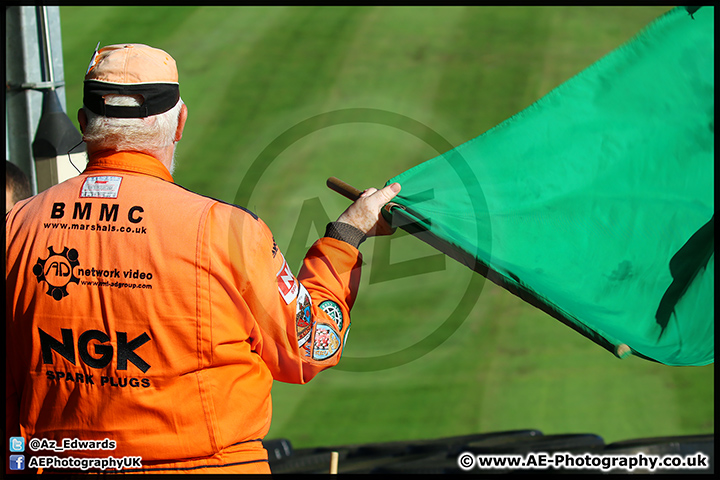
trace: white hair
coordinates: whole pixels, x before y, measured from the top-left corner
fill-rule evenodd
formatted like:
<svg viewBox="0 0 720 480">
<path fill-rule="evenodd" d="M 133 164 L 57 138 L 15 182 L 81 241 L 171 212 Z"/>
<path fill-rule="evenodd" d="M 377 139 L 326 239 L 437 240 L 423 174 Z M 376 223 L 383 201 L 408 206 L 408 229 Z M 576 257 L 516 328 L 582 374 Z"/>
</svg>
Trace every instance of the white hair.
<svg viewBox="0 0 720 480">
<path fill-rule="evenodd" d="M 142 118 L 125 118 L 105 117 L 94 113 L 87 107 L 83 105 L 87 118 L 87 123 L 84 134 L 84 141 L 94 150 L 135 151 L 154 155 L 175 143 L 175 135 L 183 102 L 180 98 L 176 105 L 166 112 Z M 134 106 L 141 105 L 142 97 L 138 95 L 127 96 L 121 95 L 109 95 L 104 98 L 107 105 L 122 106 Z M 174 170 L 174 154 L 170 174 Z"/>
</svg>

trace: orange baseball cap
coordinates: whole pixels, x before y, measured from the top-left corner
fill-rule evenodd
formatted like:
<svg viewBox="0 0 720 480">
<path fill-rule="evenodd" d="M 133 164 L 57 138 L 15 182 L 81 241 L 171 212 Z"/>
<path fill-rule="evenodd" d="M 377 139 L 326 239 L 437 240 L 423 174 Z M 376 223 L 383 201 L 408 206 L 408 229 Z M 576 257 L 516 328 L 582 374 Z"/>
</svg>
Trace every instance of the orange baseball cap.
<svg viewBox="0 0 720 480">
<path fill-rule="evenodd" d="M 95 51 L 85 76 L 83 104 L 96 114 L 109 117 L 138 118 L 159 114 L 169 110 L 176 105 L 180 97 L 179 92 L 178 74 L 175 60 L 165 51 L 142 44 L 120 44 L 107 46 Z M 104 97 L 111 94 L 124 95 L 141 95 L 144 102 L 138 106 L 123 106 L 105 105 Z"/>
</svg>

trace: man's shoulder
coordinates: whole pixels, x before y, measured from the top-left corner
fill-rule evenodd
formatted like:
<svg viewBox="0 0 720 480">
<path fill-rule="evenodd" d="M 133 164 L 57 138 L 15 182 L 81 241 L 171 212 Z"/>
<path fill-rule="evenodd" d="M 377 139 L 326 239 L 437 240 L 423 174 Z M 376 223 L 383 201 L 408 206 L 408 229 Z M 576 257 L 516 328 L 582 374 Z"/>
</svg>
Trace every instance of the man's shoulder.
<svg viewBox="0 0 720 480">
<path fill-rule="evenodd" d="M 197 201 L 213 203 L 222 209 L 224 208 L 232 210 L 237 209 L 249 215 L 255 220 L 259 220 L 258 216 L 252 211 L 245 207 L 234 204 L 206 195 L 200 194 L 178 184 L 172 184 L 183 192 L 191 197 L 194 197 Z"/>
</svg>

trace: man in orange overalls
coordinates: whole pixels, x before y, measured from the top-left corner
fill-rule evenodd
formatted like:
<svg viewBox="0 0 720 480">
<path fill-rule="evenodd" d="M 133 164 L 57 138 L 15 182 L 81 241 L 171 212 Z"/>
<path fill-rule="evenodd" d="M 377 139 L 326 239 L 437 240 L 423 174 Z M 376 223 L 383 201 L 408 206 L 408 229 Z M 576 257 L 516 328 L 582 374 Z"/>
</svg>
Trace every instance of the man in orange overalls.
<svg viewBox="0 0 720 480">
<path fill-rule="evenodd" d="M 36 463 L 30 466 L 50 470 L 114 471 L 89 459 L 111 457 L 124 460 L 123 471 L 208 473 L 270 472 L 262 441 L 270 426 L 272 381 L 304 383 L 339 360 L 350 324 L 349 313 L 357 293 L 361 261 L 358 245 L 365 237 L 392 233 L 378 212 L 397 193 L 400 185 L 368 190 L 339 217 L 309 251 L 297 276 L 291 271 L 266 224 L 249 210 L 190 192 L 172 182 L 174 146 L 181 138 L 188 112 L 180 97 L 176 63 L 167 53 L 141 44 L 106 46 L 95 53 L 84 81 L 84 107 L 78 113 L 90 161 L 83 173 L 16 205 L 6 216 L 7 437 L 23 437 L 31 457 L 64 457 L 65 464 Z"/>
</svg>

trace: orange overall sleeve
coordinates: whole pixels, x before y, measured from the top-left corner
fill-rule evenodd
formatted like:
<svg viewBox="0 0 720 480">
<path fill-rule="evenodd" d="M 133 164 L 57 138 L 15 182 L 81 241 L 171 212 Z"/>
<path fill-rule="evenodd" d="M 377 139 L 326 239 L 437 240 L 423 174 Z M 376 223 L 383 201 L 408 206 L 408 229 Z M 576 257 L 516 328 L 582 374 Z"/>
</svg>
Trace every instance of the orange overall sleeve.
<svg viewBox="0 0 720 480">
<path fill-rule="evenodd" d="M 269 369 L 274 379 L 289 383 L 306 383 L 319 372 L 338 363 L 350 324 L 350 311 L 356 297 L 360 278 L 361 255 L 357 248 L 342 240 L 325 237 L 317 241 L 308 252 L 298 275 L 294 274 L 277 245 L 270 230 L 262 220 L 242 209 L 227 210 L 216 205 L 210 213 L 208 225 L 212 225 L 214 238 L 208 244 L 219 246 L 212 254 L 212 264 L 220 268 L 232 268 L 234 281 L 239 288 L 238 302 L 244 302 L 251 313 L 254 324 L 248 327 L 252 341 L 252 350 L 260 356 Z M 228 225 L 228 232 L 224 235 L 218 225 Z"/>
</svg>

